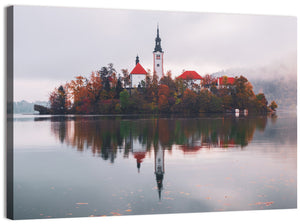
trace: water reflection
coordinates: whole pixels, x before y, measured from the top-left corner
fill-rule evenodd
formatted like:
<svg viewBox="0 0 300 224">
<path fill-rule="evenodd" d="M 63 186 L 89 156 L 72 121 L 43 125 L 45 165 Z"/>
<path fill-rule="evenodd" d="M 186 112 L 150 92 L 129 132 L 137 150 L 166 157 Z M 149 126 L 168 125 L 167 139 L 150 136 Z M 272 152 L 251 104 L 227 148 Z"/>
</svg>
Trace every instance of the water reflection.
<svg viewBox="0 0 300 224">
<path fill-rule="evenodd" d="M 281 113 L 277 117 L 199 117 L 195 118 L 169 117 L 77 116 L 40 116 L 30 115 L 14 116 L 14 201 L 16 218 L 79 217 L 93 216 L 157 214 L 193 212 L 232 211 L 243 210 L 297 208 L 297 118 L 293 115 Z"/>
<path fill-rule="evenodd" d="M 156 151 L 159 145 L 165 150 L 172 150 L 173 145 L 178 145 L 181 150 L 186 153 L 198 152 L 202 148 L 213 148 L 242 147 L 247 146 L 253 137 L 255 130 L 264 131 L 267 124 L 267 117 L 263 116 L 254 118 L 218 118 L 200 119 L 202 118 L 188 119 L 183 118 L 179 119 L 162 118 L 144 119 L 124 119 L 116 117 L 51 117 L 51 128 L 54 135 L 58 138 L 60 142 L 77 148 L 78 151 L 91 150 L 93 154 L 98 154 L 104 159 L 114 162 L 118 150 L 123 151 L 123 157 L 128 157 L 129 153 L 139 153 L 135 155 L 138 161 L 141 161 L 146 154 L 140 154 L 149 150 L 153 147 Z M 276 121 L 276 118 L 272 118 L 272 123 Z M 136 165 L 140 168 L 140 162 Z"/>
<path fill-rule="evenodd" d="M 241 147 L 242 149 L 250 143 L 256 130 L 264 131 L 267 124 L 267 117 L 243 118 L 222 117 L 212 118 L 196 118 L 192 119 L 182 118 L 158 118 L 136 119 L 128 119 L 120 117 L 83 117 L 79 116 L 70 117 L 59 116 L 41 119 L 51 119 L 51 128 L 52 132 L 61 143 L 75 147 L 78 151 L 91 150 L 92 154 L 100 156 L 103 159 L 114 163 L 117 156 L 118 152 L 122 154 L 124 158 L 128 158 L 131 153 L 137 162 L 137 172 L 140 172 L 142 162 L 146 158 L 148 153 L 153 149 L 155 156 L 154 160 L 155 168 L 155 175 L 159 198 L 160 200 L 163 187 L 163 181 L 165 170 L 164 154 L 166 150 L 171 152 L 175 145 L 177 149 L 182 150 L 184 154 L 195 154 L 204 148 L 209 150 L 215 148 Z M 272 123 L 276 122 L 276 117 L 272 117 Z M 40 121 L 39 117 L 34 121 Z"/>
</svg>

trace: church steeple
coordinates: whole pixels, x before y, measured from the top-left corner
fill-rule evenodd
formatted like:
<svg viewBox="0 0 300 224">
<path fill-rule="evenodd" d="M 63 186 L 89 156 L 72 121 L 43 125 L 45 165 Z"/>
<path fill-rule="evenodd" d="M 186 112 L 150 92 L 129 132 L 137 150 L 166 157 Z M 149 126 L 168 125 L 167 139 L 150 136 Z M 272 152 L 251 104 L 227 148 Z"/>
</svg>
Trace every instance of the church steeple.
<svg viewBox="0 0 300 224">
<path fill-rule="evenodd" d="M 161 200 L 161 195 L 163 188 L 164 169 L 164 151 L 160 145 L 159 144 L 157 149 L 155 149 L 155 172 L 157 187 L 158 192 L 159 200 Z"/>
<path fill-rule="evenodd" d="M 159 28 L 157 24 L 157 35 L 155 39 L 155 47 L 153 53 L 153 74 L 156 74 L 159 81 L 163 76 L 164 75 L 163 68 L 163 57 L 164 53 L 162 50 L 161 43 L 161 39 L 159 35 Z"/>
<path fill-rule="evenodd" d="M 137 54 L 136 59 L 136 66 L 139 62 L 139 56 Z"/>
<path fill-rule="evenodd" d="M 157 24 L 157 35 L 155 39 L 155 45 L 154 52 L 162 52 L 161 43 L 161 38 L 159 36 L 159 28 Z"/>
</svg>

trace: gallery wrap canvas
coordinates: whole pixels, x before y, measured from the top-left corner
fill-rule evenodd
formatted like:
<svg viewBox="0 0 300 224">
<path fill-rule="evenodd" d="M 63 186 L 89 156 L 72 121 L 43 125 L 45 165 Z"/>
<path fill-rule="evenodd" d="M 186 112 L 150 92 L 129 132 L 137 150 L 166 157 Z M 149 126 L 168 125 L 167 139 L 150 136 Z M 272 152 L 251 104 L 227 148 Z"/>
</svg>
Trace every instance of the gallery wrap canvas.
<svg viewBox="0 0 300 224">
<path fill-rule="evenodd" d="M 161 11 L 23 6 L 12 6 L 7 9 L 7 217 L 11 219 L 38 219 L 163 214 L 282 209 L 297 209 L 297 28 L 296 17 Z"/>
</svg>

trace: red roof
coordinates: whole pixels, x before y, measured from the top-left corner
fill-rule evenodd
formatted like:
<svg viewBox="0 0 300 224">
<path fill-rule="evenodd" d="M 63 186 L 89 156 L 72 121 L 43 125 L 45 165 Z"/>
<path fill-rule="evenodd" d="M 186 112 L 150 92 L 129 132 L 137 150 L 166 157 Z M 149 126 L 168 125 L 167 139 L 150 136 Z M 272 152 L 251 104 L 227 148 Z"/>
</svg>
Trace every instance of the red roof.
<svg viewBox="0 0 300 224">
<path fill-rule="evenodd" d="M 147 74 L 146 70 L 139 64 L 141 63 L 137 63 L 135 67 L 131 72 L 130 74 Z"/>
<path fill-rule="evenodd" d="M 183 80 L 191 79 L 195 80 L 196 79 L 204 79 L 195 71 L 186 71 L 184 72 L 179 76 L 176 78 L 185 79 Z"/>
<path fill-rule="evenodd" d="M 134 152 L 134 157 L 137 161 L 138 163 L 142 163 L 143 159 L 145 158 L 146 154 L 145 152 L 136 152 L 135 154 Z"/>
<path fill-rule="evenodd" d="M 197 153 L 197 151 L 201 150 L 202 147 L 200 146 L 190 146 L 182 145 L 178 148 L 181 149 L 184 153 L 185 154 L 192 154 Z"/>
<path fill-rule="evenodd" d="M 233 85 L 235 80 L 235 78 L 231 77 L 227 77 L 227 84 L 229 84 Z M 223 81 L 224 77 L 217 78 L 219 79 L 219 84 L 222 85 L 223 85 Z"/>
<path fill-rule="evenodd" d="M 228 140 L 226 143 L 224 140 L 220 140 L 220 145 L 218 145 L 222 148 L 228 147 L 232 147 L 236 146 L 234 139 L 230 139 L 232 140 Z"/>
</svg>

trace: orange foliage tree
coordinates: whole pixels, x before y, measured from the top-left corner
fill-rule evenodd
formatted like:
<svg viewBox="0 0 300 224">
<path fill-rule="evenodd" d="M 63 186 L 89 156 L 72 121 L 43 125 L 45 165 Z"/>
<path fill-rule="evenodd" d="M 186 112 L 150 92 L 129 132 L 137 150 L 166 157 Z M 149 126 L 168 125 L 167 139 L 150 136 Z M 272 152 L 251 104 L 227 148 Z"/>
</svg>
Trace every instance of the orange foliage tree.
<svg viewBox="0 0 300 224">
<path fill-rule="evenodd" d="M 168 86 L 163 84 L 159 86 L 158 91 L 158 107 L 160 111 L 168 111 L 169 107 L 168 99 L 170 94 L 170 91 Z"/>
</svg>

